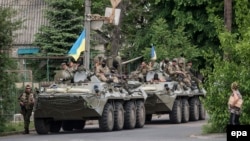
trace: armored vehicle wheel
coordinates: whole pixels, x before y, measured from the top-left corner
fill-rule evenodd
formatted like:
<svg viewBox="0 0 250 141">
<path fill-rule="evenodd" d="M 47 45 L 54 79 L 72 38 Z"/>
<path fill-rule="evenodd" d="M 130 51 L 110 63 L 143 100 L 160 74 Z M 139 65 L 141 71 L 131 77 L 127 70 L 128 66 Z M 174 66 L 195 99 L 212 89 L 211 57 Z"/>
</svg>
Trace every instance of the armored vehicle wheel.
<svg viewBox="0 0 250 141">
<path fill-rule="evenodd" d="M 37 133 L 40 134 L 48 134 L 49 130 L 50 126 L 49 128 L 49 123 L 46 119 L 40 118 L 35 118 L 34 121 L 35 128 Z"/>
<path fill-rule="evenodd" d="M 177 99 L 176 99 L 173 106 L 172 111 L 170 113 L 169 118 L 170 116 L 170 121 L 173 123 L 181 123 L 182 119 L 182 108 L 181 101 Z"/>
<path fill-rule="evenodd" d="M 62 127 L 64 131 L 72 131 L 74 127 L 73 126 L 73 121 L 63 121 Z"/>
<path fill-rule="evenodd" d="M 142 101 L 137 101 L 136 106 L 136 126 L 134 127 L 138 128 L 142 128 L 144 126 L 145 122 L 145 109 L 144 102 Z"/>
<path fill-rule="evenodd" d="M 125 106 L 125 111 L 124 118 L 125 116 L 124 123 L 124 128 L 127 129 L 131 129 L 135 128 L 136 122 L 136 109 L 135 104 L 131 101 L 130 101 L 126 103 Z"/>
<path fill-rule="evenodd" d="M 206 116 L 206 112 L 204 106 L 200 100 L 199 101 L 199 118 L 200 120 L 204 120 Z"/>
<path fill-rule="evenodd" d="M 189 110 L 189 104 L 187 99 L 185 98 L 183 99 L 182 100 L 182 122 L 185 123 L 189 121 L 189 113 L 190 115 Z"/>
<path fill-rule="evenodd" d="M 146 122 L 151 122 L 152 118 L 152 114 L 147 114 L 146 117 Z"/>
<path fill-rule="evenodd" d="M 195 121 L 199 120 L 199 102 L 197 98 L 196 97 L 192 97 L 189 102 L 190 108 L 190 121 Z"/>
<path fill-rule="evenodd" d="M 114 130 L 119 130 L 123 129 L 124 123 L 124 111 L 122 103 L 118 102 L 115 103 L 114 119 Z"/>
<path fill-rule="evenodd" d="M 103 111 L 102 116 L 99 120 L 99 126 L 102 131 L 112 131 L 114 126 L 114 111 L 113 107 L 110 103 L 106 103 L 106 104 Z"/>
<path fill-rule="evenodd" d="M 50 126 L 50 132 L 53 133 L 58 133 L 60 130 L 62 125 L 62 121 L 51 121 Z"/>
<path fill-rule="evenodd" d="M 73 121 L 73 128 L 77 130 L 82 130 L 84 128 L 85 124 L 86 121 L 84 120 L 75 120 L 77 121 Z"/>
</svg>

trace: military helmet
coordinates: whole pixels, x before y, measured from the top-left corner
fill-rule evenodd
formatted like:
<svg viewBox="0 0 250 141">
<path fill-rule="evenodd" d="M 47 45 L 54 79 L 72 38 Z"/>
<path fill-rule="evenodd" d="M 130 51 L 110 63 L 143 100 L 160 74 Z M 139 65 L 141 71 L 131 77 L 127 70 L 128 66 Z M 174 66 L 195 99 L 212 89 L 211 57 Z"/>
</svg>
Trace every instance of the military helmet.
<svg viewBox="0 0 250 141">
<path fill-rule="evenodd" d="M 169 61 L 169 58 L 167 57 L 163 60 L 165 61 Z"/>
<path fill-rule="evenodd" d="M 183 64 L 185 63 L 185 59 L 183 58 L 179 58 L 178 61 L 179 65 L 180 64 L 184 63 Z"/>
<path fill-rule="evenodd" d="M 175 58 L 171 61 L 173 62 L 177 62 L 178 61 L 177 58 Z"/>
</svg>

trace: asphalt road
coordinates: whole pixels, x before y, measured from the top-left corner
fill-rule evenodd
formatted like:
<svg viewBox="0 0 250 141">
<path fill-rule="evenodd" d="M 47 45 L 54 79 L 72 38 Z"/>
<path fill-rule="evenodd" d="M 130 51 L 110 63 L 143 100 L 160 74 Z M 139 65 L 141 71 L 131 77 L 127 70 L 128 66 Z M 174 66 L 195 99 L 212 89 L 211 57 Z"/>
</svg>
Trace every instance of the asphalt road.
<svg viewBox="0 0 250 141">
<path fill-rule="evenodd" d="M 84 130 L 80 131 L 64 132 L 56 133 L 58 134 L 39 135 L 35 132 L 31 132 L 30 134 L 26 135 L 19 134 L 15 135 L 0 137 L 0 141 L 204 141 L 226 141 L 226 134 L 220 134 L 202 135 L 202 125 L 206 124 L 207 120 L 196 121 L 194 122 L 190 122 L 182 124 L 171 124 L 168 120 L 168 116 L 164 115 L 160 117 L 155 116 L 152 123 L 147 124 L 142 128 L 130 130 L 125 130 L 110 132 L 102 132 L 100 131 L 95 121 L 93 125 L 86 125 Z"/>
</svg>

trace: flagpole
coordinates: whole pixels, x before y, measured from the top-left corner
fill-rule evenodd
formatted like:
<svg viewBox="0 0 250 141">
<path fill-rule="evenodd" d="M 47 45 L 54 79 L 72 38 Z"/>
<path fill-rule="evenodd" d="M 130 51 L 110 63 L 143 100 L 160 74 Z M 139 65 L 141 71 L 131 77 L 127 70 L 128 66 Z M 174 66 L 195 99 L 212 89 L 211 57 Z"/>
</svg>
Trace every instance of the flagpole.
<svg viewBox="0 0 250 141">
<path fill-rule="evenodd" d="M 86 33 L 85 40 L 85 44 L 84 59 L 84 65 L 86 69 L 89 69 L 90 65 L 90 25 L 91 21 L 90 17 L 91 11 L 91 0 L 85 0 L 85 20 L 84 27 L 86 32 L 85 35 Z"/>
</svg>

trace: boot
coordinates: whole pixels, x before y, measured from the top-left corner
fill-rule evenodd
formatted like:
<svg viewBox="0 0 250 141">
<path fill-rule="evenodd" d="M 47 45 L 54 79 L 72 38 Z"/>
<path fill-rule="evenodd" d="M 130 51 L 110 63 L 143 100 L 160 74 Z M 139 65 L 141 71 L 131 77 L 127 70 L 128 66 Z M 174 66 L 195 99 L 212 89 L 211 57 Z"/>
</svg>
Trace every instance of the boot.
<svg viewBox="0 0 250 141">
<path fill-rule="evenodd" d="M 27 129 L 25 129 L 23 133 L 24 134 L 29 134 L 29 130 Z"/>
</svg>

